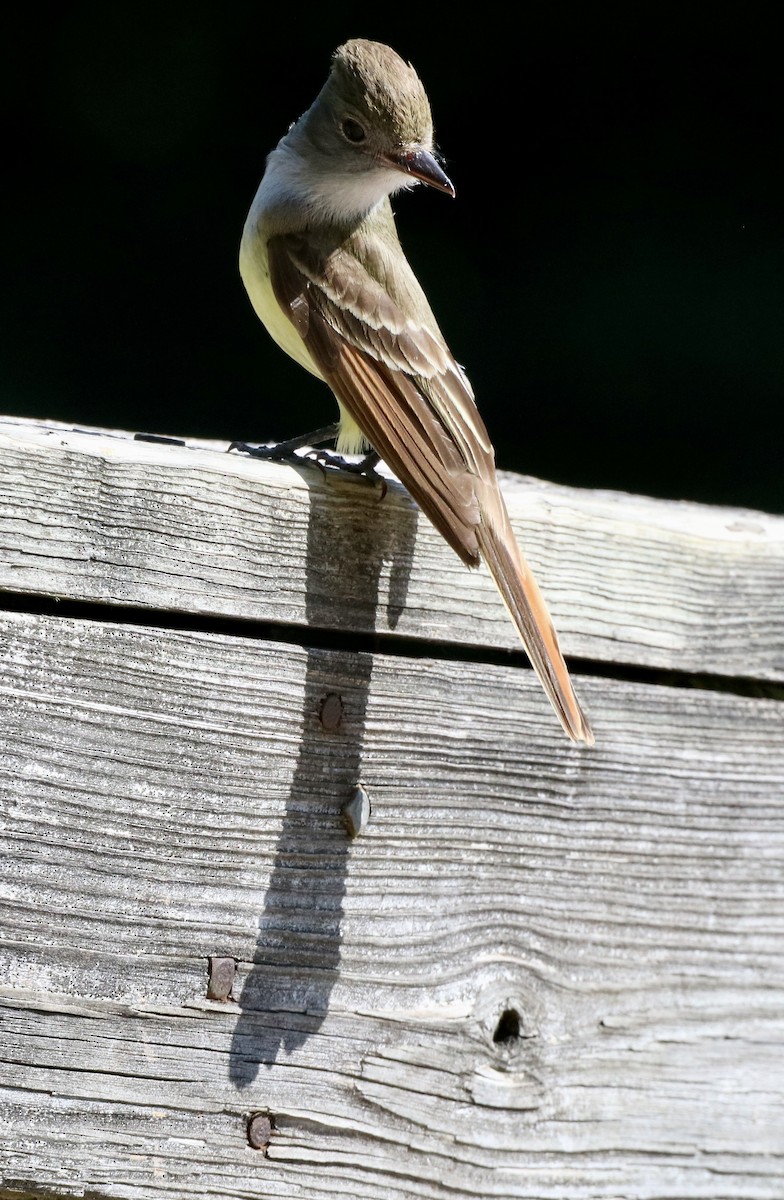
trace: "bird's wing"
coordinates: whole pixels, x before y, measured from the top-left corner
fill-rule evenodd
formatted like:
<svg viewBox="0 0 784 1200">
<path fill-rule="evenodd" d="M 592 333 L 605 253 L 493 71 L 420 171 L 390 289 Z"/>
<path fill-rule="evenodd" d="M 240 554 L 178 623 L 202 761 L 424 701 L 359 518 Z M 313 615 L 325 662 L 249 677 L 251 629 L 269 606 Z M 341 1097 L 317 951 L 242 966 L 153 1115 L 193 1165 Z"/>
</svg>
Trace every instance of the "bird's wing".
<svg viewBox="0 0 784 1200">
<path fill-rule="evenodd" d="M 335 246 L 320 245 L 317 238 L 287 234 L 275 236 L 268 243 L 270 275 L 276 298 L 293 323 L 323 377 L 373 447 L 397 475 L 441 534 L 467 564 L 474 567 L 484 558 L 517 627 L 531 662 L 566 731 L 576 740 L 592 743 L 594 737 L 575 695 L 544 600 L 515 539 L 496 477 L 493 449 L 475 403 L 469 382 L 449 351 L 416 280 L 401 253 L 389 256 L 384 238 L 371 232 L 352 235 L 366 237 L 360 261 L 351 238 Z"/>
<path fill-rule="evenodd" d="M 268 248 L 271 279 L 278 303 L 286 311 L 327 383 L 381 457 L 399 477 L 440 532 L 465 562 L 474 567 L 480 561 L 476 529 L 481 519 L 475 484 L 482 478 L 495 483 L 494 453 L 466 376 L 450 354 L 421 291 L 417 294 L 423 319 L 408 318 L 397 298 L 401 286 L 419 288 L 406 263 L 406 277 L 380 280 L 385 265 L 384 242 L 377 243 L 375 256 L 360 263 L 349 242 L 327 252 L 314 241 L 291 234 L 272 237 Z"/>
</svg>

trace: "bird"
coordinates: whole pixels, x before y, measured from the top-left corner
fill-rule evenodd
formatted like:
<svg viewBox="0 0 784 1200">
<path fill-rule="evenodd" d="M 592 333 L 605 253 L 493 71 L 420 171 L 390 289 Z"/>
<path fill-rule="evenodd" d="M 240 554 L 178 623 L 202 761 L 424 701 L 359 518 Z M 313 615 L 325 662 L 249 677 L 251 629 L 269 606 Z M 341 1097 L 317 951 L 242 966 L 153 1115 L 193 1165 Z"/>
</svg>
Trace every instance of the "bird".
<svg viewBox="0 0 784 1200">
<path fill-rule="evenodd" d="M 369 473 L 383 459 L 468 568 L 485 563 L 517 629 L 531 663 L 566 733 L 576 742 L 592 746 L 595 735 L 575 693 L 544 598 L 515 537 L 497 477 L 494 450 L 466 374 L 451 353 L 420 284 L 406 258 L 398 236 L 390 197 L 421 183 L 454 198 L 455 189 L 435 148 L 431 106 L 417 71 L 385 43 L 354 38 L 335 49 L 326 82 L 312 104 L 271 151 L 241 234 L 239 272 L 254 310 L 278 346 L 330 388 L 338 404 L 338 423 L 282 445 L 292 448 L 334 441 L 337 455 L 365 455 L 360 466 Z M 274 456 L 274 449 L 232 443 L 253 453 Z"/>
</svg>

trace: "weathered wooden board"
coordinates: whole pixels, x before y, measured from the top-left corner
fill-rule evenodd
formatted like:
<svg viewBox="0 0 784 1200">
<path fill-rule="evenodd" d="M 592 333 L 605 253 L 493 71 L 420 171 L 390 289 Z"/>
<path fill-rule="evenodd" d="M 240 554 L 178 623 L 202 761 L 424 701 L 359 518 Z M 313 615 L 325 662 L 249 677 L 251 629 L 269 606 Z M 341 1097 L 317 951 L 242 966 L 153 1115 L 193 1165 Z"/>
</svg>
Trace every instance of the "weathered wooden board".
<svg viewBox="0 0 784 1200">
<path fill-rule="evenodd" d="M 126 435 L 99 435 L 8 421 L 0 425 L 0 589 L 191 613 L 212 614 L 329 629 L 378 632 L 448 643 L 520 649 L 516 634 L 485 570 L 470 573 L 395 485 L 383 501 L 364 481 L 325 480 L 315 466 L 297 470 L 207 448 L 181 448 L 135 442 Z M 566 652 L 592 660 L 775 681 L 784 681 L 784 519 L 763 514 L 578 490 L 512 477 L 504 485 L 513 519 L 547 596 Z"/>
<path fill-rule="evenodd" d="M 3 819 L 0 1044 L 0 1196 L 82 1195 L 119 1198 L 269 1197 L 308 1200 L 467 1200 L 482 1197 L 577 1200 L 779 1200 L 784 1189 L 784 726 L 777 701 L 584 677 L 580 685 L 597 730 L 597 749 L 582 751 L 565 740 L 528 669 L 337 652 L 210 634 L 7 612 L 0 621 L 0 802 Z M 240 964 L 231 1002 L 206 1000 L 208 955 L 231 955 Z M 339 809 L 361 779 L 374 808 L 366 833 L 349 843 Z M 257 1110 L 274 1114 L 268 1154 L 247 1145 L 246 1117 Z M 326 695 L 341 697 L 342 721 L 328 730 L 319 715 Z"/>
</svg>

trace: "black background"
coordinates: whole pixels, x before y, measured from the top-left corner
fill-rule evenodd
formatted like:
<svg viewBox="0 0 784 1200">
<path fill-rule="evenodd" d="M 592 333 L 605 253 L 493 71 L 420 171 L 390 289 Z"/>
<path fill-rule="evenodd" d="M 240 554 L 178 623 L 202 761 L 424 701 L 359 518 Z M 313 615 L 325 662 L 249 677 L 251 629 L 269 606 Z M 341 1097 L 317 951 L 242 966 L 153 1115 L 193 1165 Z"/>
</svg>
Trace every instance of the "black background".
<svg viewBox="0 0 784 1200">
<path fill-rule="evenodd" d="M 749 8 L 486 6 L 405 9 L 356 5 L 103 5 L 75 3 L 21 8 L 2 39 L 2 312 L 0 316 L 0 412 L 129 429 L 252 440 L 286 437 L 333 420 L 334 403 L 327 389 L 286 358 L 259 325 L 243 291 L 236 264 L 239 235 L 268 151 L 313 98 L 326 76 L 332 49 L 350 36 L 387 41 L 416 66 L 431 97 L 439 146 L 458 192 L 456 201 L 422 188 L 396 199 L 400 234 L 456 356 L 467 367 L 502 467 L 579 485 L 784 510 L 780 419 L 784 357 L 781 72 L 778 37 Z"/>
</svg>

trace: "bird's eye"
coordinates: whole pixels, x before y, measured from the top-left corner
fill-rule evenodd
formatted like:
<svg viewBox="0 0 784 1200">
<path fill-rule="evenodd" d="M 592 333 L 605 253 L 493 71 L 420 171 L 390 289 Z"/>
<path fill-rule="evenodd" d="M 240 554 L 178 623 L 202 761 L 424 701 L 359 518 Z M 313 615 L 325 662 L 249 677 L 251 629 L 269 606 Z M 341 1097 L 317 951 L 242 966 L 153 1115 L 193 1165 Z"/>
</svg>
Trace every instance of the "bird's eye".
<svg viewBox="0 0 784 1200">
<path fill-rule="evenodd" d="M 347 118 L 342 123 L 342 131 L 345 137 L 352 143 L 360 143 L 365 140 L 366 134 L 365 129 L 355 120 L 351 118 Z"/>
</svg>

